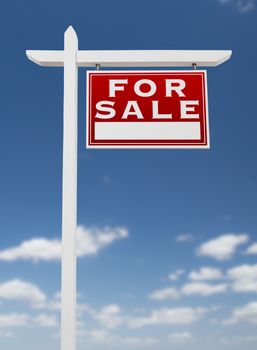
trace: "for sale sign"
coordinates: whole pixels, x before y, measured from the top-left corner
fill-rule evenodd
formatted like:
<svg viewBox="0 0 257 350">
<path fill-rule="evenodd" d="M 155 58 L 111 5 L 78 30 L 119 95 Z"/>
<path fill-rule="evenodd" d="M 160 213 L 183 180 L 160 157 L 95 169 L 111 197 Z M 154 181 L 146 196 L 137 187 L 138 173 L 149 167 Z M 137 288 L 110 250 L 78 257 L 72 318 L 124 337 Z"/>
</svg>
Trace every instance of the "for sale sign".
<svg viewBox="0 0 257 350">
<path fill-rule="evenodd" d="M 93 148 L 209 148 L 208 108 L 207 97 L 207 84 L 206 71 L 193 71 L 87 71 L 87 148 Z"/>
</svg>

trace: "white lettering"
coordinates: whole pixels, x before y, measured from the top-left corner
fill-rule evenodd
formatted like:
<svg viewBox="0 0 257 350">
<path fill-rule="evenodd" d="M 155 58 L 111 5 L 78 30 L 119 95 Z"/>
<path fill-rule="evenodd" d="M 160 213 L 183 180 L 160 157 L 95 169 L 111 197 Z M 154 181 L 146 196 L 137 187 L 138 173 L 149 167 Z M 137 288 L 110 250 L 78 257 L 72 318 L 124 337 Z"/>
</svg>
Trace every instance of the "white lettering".
<svg viewBox="0 0 257 350">
<path fill-rule="evenodd" d="M 128 84 L 128 79 L 124 79 L 126 80 L 109 80 L 109 97 L 116 97 L 116 96 L 115 92 L 118 91 L 124 91 L 124 86 L 122 85 L 123 86 L 118 86 L 118 84 Z"/>
<path fill-rule="evenodd" d="M 178 95 L 180 97 L 185 97 L 185 94 L 181 91 L 185 89 L 186 85 L 185 81 L 180 79 L 166 79 L 166 97 L 172 97 L 172 92 L 175 91 Z M 174 85 L 175 84 L 177 85 Z"/>
<path fill-rule="evenodd" d="M 96 105 L 96 109 L 99 111 L 104 112 L 108 112 L 108 114 L 102 114 L 98 112 L 96 114 L 95 118 L 104 119 L 110 119 L 114 117 L 116 113 L 114 109 L 107 106 L 114 106 L 115 102 L 109 101 L 99 101 Z"/>
<path fill-rule="evenodd" d="M 141 111 L 139 107 L 137 102 L 135 101 L 128 101 L 128 102 L 123 114 L 122 119 L 127 119 L 129 115 L 136 115 L 137 117 L 137 119 L 144 119 Z M 134 110 L 131 110 L 132 109 Z"/>
<path fill-rule="evenodd" d="M 152 81 L 147 79 L 144 79 L 137 81 L 134 87 L 134 90 L 137 95 L 143 97 L 149 97 L 155 94 L 157 88 L 155 83 Z M 146 84 L 150 86 L 150 90 L 147 92 L 142 92 L 141 89 L 140 90 L 142 84 Z"/>
<path fill-rule="evenodd" d="M 187 101 L 183 100 L 185 101 L 180 101 L 181 111 L 181 119 L 185 118 L 194 119 L 199 119 L 199 114 L 194 114 L 192 113 L 188 114 L 188 112 L 195 112 L 195 107 L 191 107 L 199 105 L 199 101 L 198 100 L 192 101 Z"/>
<path fill-rule="evenodd" d="M 172 114 L 159 114 L 159 101 L 152 101 L 153 117 L 153 119 L 172 119 Z"/>
</svg>

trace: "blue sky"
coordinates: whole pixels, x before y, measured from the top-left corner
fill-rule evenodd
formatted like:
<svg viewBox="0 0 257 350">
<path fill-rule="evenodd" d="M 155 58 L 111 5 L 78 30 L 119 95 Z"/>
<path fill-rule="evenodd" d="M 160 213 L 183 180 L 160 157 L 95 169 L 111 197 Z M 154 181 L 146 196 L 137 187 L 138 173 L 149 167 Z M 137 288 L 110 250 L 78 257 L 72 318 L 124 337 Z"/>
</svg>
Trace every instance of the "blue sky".
<svg viewBox="0 0 257 350">
<path fill-rule="evenodd" d="M 65 1 L 24 2 L 5 2 L 1 7 L 1 45 L 0 114 L 1 118 L 0 139 L 1 176 L 0 189 L 0 347 L 5 350 L 24 349 L 59 349 L 60 236 L 61 232 L 62 112 L 63 74 L 62 68 L 43 68 L 30 63 L 25 55 L 25 49 L 63 49 L 63 32 L 71 24 L 77 30 L 80 49 L 233 49 L 233 57 L 228 63 L 208 70 L 211 150 L 85 150 L 85 119 L 86 69 L 80 69 L 79 76 L 78 243 L 78 350 L 91 349 L 134 349 L 183 350 L 190 346 L 193 350 L 236 349 L 252 350 L 256 348 L 257 300 L 257 275 L 256 162 L 257 138 L 256 104 L 257 56 L 256 42 L 257 16 L 255 0 L 181 0 Z"/>
</svg>

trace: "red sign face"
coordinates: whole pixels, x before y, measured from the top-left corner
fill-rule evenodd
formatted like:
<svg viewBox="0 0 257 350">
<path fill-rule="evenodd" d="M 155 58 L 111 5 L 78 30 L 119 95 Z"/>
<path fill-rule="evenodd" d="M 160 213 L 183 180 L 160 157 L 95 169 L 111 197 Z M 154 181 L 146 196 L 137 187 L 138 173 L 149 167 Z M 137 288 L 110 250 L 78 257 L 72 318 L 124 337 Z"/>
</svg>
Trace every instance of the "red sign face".
<svg viewBox="0 0 257 350">
<path fill-rule="evenodd" d="M 206 71 L 197 71 L 87 71 L 87 148 L 209 148 L 208 108 L 207 97 L 207 86 Z"/>
</svg>

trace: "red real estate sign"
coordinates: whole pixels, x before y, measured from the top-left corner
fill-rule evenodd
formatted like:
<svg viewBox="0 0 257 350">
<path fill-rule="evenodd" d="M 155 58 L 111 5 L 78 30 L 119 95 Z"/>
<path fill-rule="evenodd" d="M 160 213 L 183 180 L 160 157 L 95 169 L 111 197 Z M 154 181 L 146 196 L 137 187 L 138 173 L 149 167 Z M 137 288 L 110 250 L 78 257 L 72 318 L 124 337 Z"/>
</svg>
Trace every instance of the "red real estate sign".
<svg viewBox="0 0 257 350">
<path fill-rule="evenodd" d="M 208 106 L 207 97 L 207 84 L 206 71 L 197 71 L 87 71 L 87 148 L 209 148 Z"/>
</svg>

